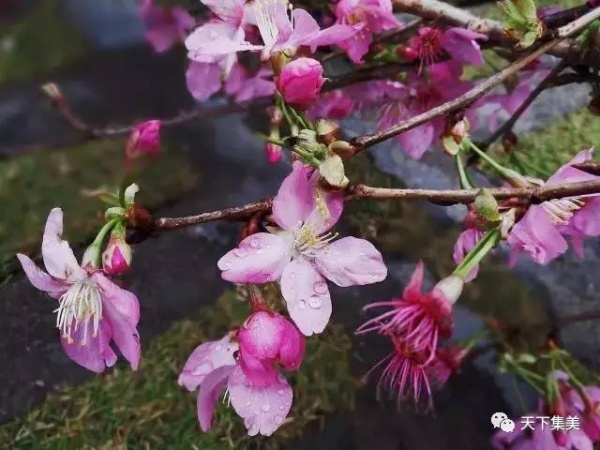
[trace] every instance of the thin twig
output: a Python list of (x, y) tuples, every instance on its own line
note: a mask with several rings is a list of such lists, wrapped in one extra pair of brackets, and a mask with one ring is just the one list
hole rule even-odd
[(567, 37), (578, 32), (590, 23), (600, 17), (600, 6), (571, 23), (557, 30), (555, 38), (540, 45), (528, 54), (518, 59), (496, 74), (476, 86), (464, 94), (452, 100), (386, 129), (367, 135), (356, 137), (350, 142), (356, 147), (361, 150), (369, 147), (418, 126), (435, 118), (465, 109), (491, 90), (523, 68), (538, 57), (554, 47)]

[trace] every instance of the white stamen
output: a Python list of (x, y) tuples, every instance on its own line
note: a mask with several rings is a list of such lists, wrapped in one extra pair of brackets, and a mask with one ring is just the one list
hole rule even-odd
[(296, 249), (298, 252), (307, 256), (312, 256), (315, 250), (319, 250), (327, 245), (338, 236), (338, 233), (334, 233), (330, 232), (322, 234), (318, 234), (311, 226), (310, 224), (304, 224), (296, 236), (294, 244)]
[(88, 341), (88, 329), (87, 324), (91, 319), (93, 322), (93, 338), (98, 335), (100, 321), (102, 318), (102, 301), (99, 289), (95, 283), (89, 279), (85, 279), (73, 285), (59, 300), (59, 306), (55, 311), (57, 314), (56, 325), (69, 343), (73, 342), (71, 335), (78, 330), (80, 325), (84, 326), (84, 331), (81, 344), (86, 345)]
[(566, 225), (574, 214), (574, 212), (582, 208), (584, 204), (584, 201), (578, 198), (564, 198), (562, 199), (556, 199), (544, 202), (542, 204), (544, 208), (549, 215), (552, 222), (556, 225)]
[(287, 8), (288, 4), (288, 0), (255, 0), (253, 7), (255, 14), (257, 25), (265, 46), (263, 53), (263, 59), (268, 58), (272, 47), (276, 44), (279, 37), (279, 29), (276, 22), (277, 13), (277, 9), (281, 7)]

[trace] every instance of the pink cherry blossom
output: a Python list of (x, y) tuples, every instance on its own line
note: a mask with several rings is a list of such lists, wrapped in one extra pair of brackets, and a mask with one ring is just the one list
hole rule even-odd
[(270, 311), (260, 311), (256, 312), (245, 321), (238, 333), (238, 338), (240, 345), (240, 365), (246, 377), (256, 386), (264, 386), (274, 382), (277, 374), (273, 364), (280, 363), (288, 371), (294, 371), (298, 369), (302, 361), (305, 347), (304, 337), (294, 325), (281, 315)]
[(150, 120), (145, 122), (135, 125), (128, 139), (126, 146), (126, 157), (129, 159), (134, 159), (142, 155), (157, 155), (160, 151), (160, 138), (161, 120)]
[(140, 15), (147, 29), (146, 36), (147, 41), (151, 44), (156, 52), (160, 53), (166, 51), (176, 43), (185, 39), (187, 32), (195, 26), (195, 21), (193, 17), (189, 15), (185, 9), (181, 7), (176, 7), (168, 8), (157, 6), (153, 0), (142, 0), (140, 7)]
[(371, 44), (373, 40), (373, 36), (377, 33), (387, 30), (395, 29), (401, 26), (395, 17), (393, 13), (391, 0), (340, 0), (336, 5), (334, 11), (338, 24), (352, 26), (358, 31), (353, 36), (337, 43), (337, 45), (346, 51), (350, 59), (356, 63), (363, 63), (362, 57), (368, 53)]
[(275, 84), (272, 79), (272, 71), (264, 67), (260, 68), (255, 74), (251, 74), (245, 67), (240, 64), (235, 64), (225, 84), (225, 92), (229, 95), (234, 96), (236, 102), (244, 102), (258, 98), (274, 95), (275, 90)]
[(257, 387), (246, 375), (236, 359), (235, 354), (238, 349), (238, 345), (230, 340), (230, 335), (218, 341), (213, 341), (202, 344), (189, 357), (179, 379), (179, 384), (192, 391), (199, 387), (199, 392), (197, 402), (197, 411), (200, 427), (205, 432), (210, 430), (215, 409), (222, 392), (226, 386), (231, 404), (239, 416), (243, 418), (249, 435), (253, 436), (257, 434), (268, 436), (281, 426), (290, 410), (293, 398), (293, 392), (283, 375), (277, 374), (271, 382)]
[[(407, 86), (396, 84), (396, 93), (389, 96), (394, 98), (383, 107), (379, 123), (379, 129), (386, 129), (402, 121), (429, 110), (434, 107), (455, 98), (468, 90), (471, 83), (460, 80), (461, 68), (459, 64), (449, 62), (436, 64), (429, 67), (429, 80), (418, 78), (411, 80)], [(444, 128), (444, 119), (438, 118), (402, 133), (396, 137), (403, 151), (414, 159), (420, 159), (424, 154), (438, 139)], [(472, 122), (476, 119), (469, 114), (469, 121)]]
[(404, 51), (408, 57), (419, 58), (422, 64), (429, 65), (433, 64), (445, 53), (449, 55), (455, 60), (464, 63), (475, 65), (480, 65), (484, 62), (480, 47), (476, 40), (486, 40), (487, 36), (462, 28), (450, 28), (445, 30), (435, 27), (420, 27), (416, 35), (409, 41), (408, 46)]
[[(474, 248), (484, 235), (484, 232), (476, 228), (466, 228), (459, 236), (454, 246), (453, 257), (454, 261), (457, 265), (460, 264), (468, 252)], [(477, 276), (479, 267), (477, 264), (465, 278), (465, 282), (470, 282)]]
[(23, 254), (16, 254), (29, 280), (33, 286), (59, 300), (56, 324), (61, 333), (61, 341), (63, 348), (69, 357), (82, 366), (94, 372), (100, 372), (116, 363), (117, 356), (110, 345), (112, 340), (122, 354), (130, 363), (133, 370), (137, 369), (141, 352), (140, 339), (136, 328), (140, 314), (139, 302), (135, 295), (119, 287), (107, 278), (102, 271), (80, 267), (67, 241), (62, 241), (63, 225), (63, 214), (61, 209), (55, 208), (50, 213), (47, 220), (42, 243), (42, 254), (47, 273), (38, 268), (30, 258)]
[(190, 93), (196, 100), (201, 102), (207, 100), (221, 89), (222, 83), (221, 77), (222, 73), (220, 65), (214, 62), (203, 62), (191, 61), (186, 71), (186, 85)]
[(273, 164), (281, 161), (283, 154), (283, 148), (279, 145), (268, 142), (265, 146), (265, 153), (267, 157), (268, 162)]
[(217, 262), (224, 279), (235, 283), (258, 284), (280, 280), (282, 292), (292, 319), (305, 336), (322, 332), (327, 324), (332, 310), (330, 294), (325, 278), (342, 287), (374, 283), (384, 280), (388, 273), (380, 253), (366, 240), (348, 237), (332, 242), (335, 235), (326, 232), (339, 220), (343, 207), (343, 196), (341, 192), (324, 190), (318, 187), (319, 172), (296, 161), (291, 173), (283, 182), (273, 202), (273, 218), (281, 230), (270, 233), (258, 233), (245, 238), (236, 249), (230, 251)]
[(279, 92), (283, 97), (287, 103), (300, 110), (306, 110), (313, 104), (318, 97), (325, 80), (323, 76), (323, 68), (319, 62), (311, 58), (302, 57), (292, 61), (284, 66), (280, 73), (276, 78), (276, 85)]
[[(546, 201), (538, 205), (530, 206), (524, 216), (512, 229), (507, 240), (511, 250), (511, 263), (521, 253), (527, 253), (535, 261), (540, 264), (546, 264), (555, 259), (567, 250), (568, 244), (562, 233), (571, 237), (575, 236), (575, 240), (582, 239), (582, 235), (598, 236), (599, 230), (595, 219), (599, 213), (600, 202), (593, 196), (571, 197)], [(573, 165), (590, 161), (592, 157), (592, 149), (580, 152), (570, 161), (561, 167), (546, 181), (546, 185), (594, 180), (598, 177), (575, 168)]]

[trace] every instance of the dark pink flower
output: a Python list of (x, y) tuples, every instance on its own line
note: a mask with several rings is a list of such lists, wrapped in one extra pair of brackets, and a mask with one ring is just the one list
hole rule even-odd
[(445, 384), (451, 375), (458, 373), (463, 360), (469, 351), (462, 347), (454, 345), (450, 346), (442, 347), (438, 347), (435, 358), (430, 365), (428, 365), (426, 369), (428, 377), (432, 380), (435, 386), (440, 387)]
[(126, 242), (124, 236), (115, 236), (110, 239), (106, 248), (102, 255), (102, 262), (105, 273), (112, 275), (119, 275), (125, 273), (131, 267), (132, 257), (132, 251), (130, 246)]
[(161, 120), (150, 120), (145, 122), (138, 124), (133, 128), (126, 145), (126, 157), (129, 159), (134, 159), (142, 155), (155, 155), (159, 153), (160, 149), (160, 136)]
[(265, 153), (269, 162), (273, 164), (279, 162), (282, 158), (283, 154), (282, 147), (279, 145), (268, 142), (265, 146)]
[(323, 190), (317, 185), (321, 174), (297, 161), (293, 166), (293, 171), (283, 182), (273, 202), (273, 218), (281, 229), (268, 233), (256, 233), (243, 240), (238, 247), (230, 251), (217, 262), (224, 279), (239, 284), (258, 284), (280, 280), (282, 293), (293, 321), (305, 335), (322, 332), (328, 323), (332, 308), (327, 279), (342, 287), (368, 284), (382, 281), (388, 274), (380, 253), (366, 240), (349, 237), (330, 242), (337, 236), (327, 232), (338, 220), (343, 208), (343, 195), (340, 191)]
[(140, 15), (147, 29), (146, 36), (147, 41), (151, 44), (156, 52), (163, 52), (167, 50), (176, 43), (185, 39), (187, 32), (195, 26), (195, 21), (193, 17), (189, 15), (185, 9), (181, 7), (176, 7), (168, 8), (157, 6), (153, 0), (142, 0), (140, 7)]
[(238, 338), (240, 346), (240, 365), (246, 376), (257, 386), (262, 386), (274, 382), (277, 373), (274, 366), (278, 362), (288, 371), (294, 371), (298, 369), (302, 361), (305, 347), (304, 337), (294, 325), (281, 315), (270, 311), (258, 311), (248, 318), (238, 332)]
[(356, 63), (361, 63), (364, 55), (368, 53), (374, 35), (382, 31), (399, 28), (400, 24), (395, 17), (393, 13), (391, 0), (340, 0), (336, 5), (334, 11), (338, 24), (353, 26), (357, 31), (354, 35), (337, 43), (337, 45), (346, 51), (350, 59)]
[(94, 372), (100, 372), (116, 363), (117, 356), (110, 345), (111, 340), (130, 363), (133, 370), (138, 368), (141, 350), (139, 334), (136, 329), (140, 314), (139, 301), (135, 295), (120, 288), (106, 277), (102, 271), (84, 269), (77, 262), (68, 242), (62, 240), (63, 224), (63, 214), (61, 209), (55, 208), (50, 213), (47, 220), (42, 243), (42, 254), (47, 273), (39, 269), (29, 257), (23, 254), (16, 254), (29, 280), (33, 286), (59, 300), (56, 324), (61, 333), (61, 341), (63, 348), (69, 357), (82, 366)]
[(276, 78), (275, 82), (278, 90), (287, 103), (301, 110), (306, 110), (313, 104), (318, 97), (325, 80), (323, 76), (323, 68), (319, 62), (311, 58), (302, 57), (292, 61), (284, 66), (280, 74)]
[(231, 404), (239, 416), (243, 418), (249, 435), (253, 436), (258, 434), (269, 436), (283, 423), (291, 407), (294, 393), (283, 375), (277, 374), (271, 382), (265, 385), (257, 386), (247, 377), (236, 359), (236, 354), (239, 347), (227, 336), (219, 341), (213, 341), (202, 344), (189, 357), (179, 378), (179, 384), (192, 391), (199, 387), (199, 392), (197, 402), (197, 414), (201, 429), (206, 432), (211, 428), (214, 411), (223, 390), (227, 387)]

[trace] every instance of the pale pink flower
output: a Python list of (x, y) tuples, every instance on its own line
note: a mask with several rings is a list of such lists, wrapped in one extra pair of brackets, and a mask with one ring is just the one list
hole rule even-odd
[(195, 20), (183, 7), (173, 7), (169, 8), (157, 6), (153, 0), (142, 0), (140, 6), (140, 15), (147, 29), (146, 36), (147, 41), (151, 44), (156, 52), (160, 53), (166, 51), (176, 43), (185, 39), (187, 32), (195, 26)]
[(589, 439), (594, 442), (600, 442), (600, 388), (596, 386), (589, 386), (579, 389), (573, 388), (569, 383), (565, 373), (563, 379), (559, 380), (559, 384), (566, 408), (569, 413), (580, 417), (582, 430)]
[(356, 63), (363, 63), (362, 57), (368, 53), (374, 34), (384, 31), (399, 28), (401, 25), (394, 16), (392, 6), (391, 0), (340, 0), (336, 5), (334, 11), (338, 24), (354, 26), (357, 31), (354, 35), (337, 43), (337, 45), (346, 51), (350, 59)]
[(221, 89), (222, 83), (222, 70), (219, 64), (215, 62), (204, 62), (190, 61), (186, 73), (186, 85), (190, 93), (196, 100), (201, 102), (207, 100)]
[(484, 62), (481, 50), (477, 40), (486, 40), (488, 36), (462, 28), (451, 28), (444, 30), (437, 27), (420, 27), (417, 33), (409, 42), (407, 48), (404, 49), (406, 56), (414, 58), (419, 58), (422, 64), (430, 65), (434, 63), (446, 53), (457, 61), (474, 65), (480, 65)]
[(42, 254), (47, 273), (39, 269), (29, 257), (23, 254), (16, 254), (29, 280), (33, 286), (59, 300), (56, 324), (61, 333), (61, 341), (63, 348), (69, 357), (82, 366), (94, 372), (100, 372), (116, 363), (117, 356), (110, 345), (111, 339), (130, 364), (133, 370), (137, 369), (141, 352), (140, 339), (136, 327), (139, 320), (140, 311), (138, 299), (134, 294), (120, 288), (106, 277), (102, 271), (80, 267), (67, 241), (62, 241), (63, 225), (63, 214), (61, 209), (55, 208), (50, 213), (47, 220), (42, 243)]
[(283, 182), (273, 202), (273, 218), (281, 229), (272, 233), (256, 233), (244, 239), (237, 248), (229, 252), (217, 262), (224, 279), (235, 283), (258, 284), (280, 280), (282, 292), (292, 319), (305, 335), (322, 332), (327, 324), (332, 310), (330, 294), (325, 278), (342, 287), (374, 283), (384, 280), (388, 273), (380, 253), (366, 240), (348, 237), (331, 242), (336, 236), (326, 232), (339, 220), (343, 207), (343, 193), (336, 191), (326, 191), (318, 188), (319, 172), (296, 161), (291, 173)]
[(232, 69), (225, 83), (225, 91), (227, 94), (235, 97), (235, 101), (239, 103), (249, 101), (254, 99), (273, 95), (275, 91), (275, 84), (272, 78), (273, 74), (271, 70), (265, 67), (261, 67), (255, 74), (251, 74), (245, 67), (240, 64), (235, 64)]
[[(561, 232), (580, 239), (582, 234), (588, 233), (592, 236), (596, 236), (598, 232), (598, 225), (594, 222), (599, 212), (600, 202), (594, 200), (598, 196), (589, 196), (571, 197), (546, 201), (538, 205), (530, 206), (524, 216), (512, 229), (507, 239), (511, 252), (511, 264), (515, 261), (517, 256), (524, 252), (528, 254), (538, 263), (544, 265), (555, 259), (567, 250), (568, 245)], [(546, 185), (595, 180), (598, 177), (575, 168), (571, 165), (589, 162), (592, 158), (592, 149), (582, 151), (566, 164), (562, 166), (546, 181)]]
[(111, 237), (106, 248), (102, 255), (102, 261), (104, 272), (110, 275), (119, 275), (124, 273), (130, 269), (132, 260), (132, 250), (123, 237)]
[(135, 125), (130, 135), (126, 144), (126, 157), (129, 159), (134, 159), (142, 155), (157, 155), (160, 151), (160, 138), (161, 120), (150, 120), (145, 122)]
[(250, 436), (258, 434), (269, 436), (283, 423), (291, 407), (293, 396), (292, 390), (283, 375), (277, 374), (273, 381), (263, 386), (257, 386), (247, 377), (234, 356), (240, 347), (227, 336), (219, 341), (213, 341), (202, 344), (189, 357), (179, 378), (179, 384), (192, 391), (199, 387), (197, 406), (198, 419), (201, 429), (206, 433), (211, 427), (215, 408), (224, 388), (227, 387), (230, 402), (237, 414), (242, 418)]
[[(396, 84), (396, 94), (388, 94), (395, 99), (389, 102), (383, 107), (379, 123), (379, 129), (385, 129), (395, 125), (400, 122), (427, 111), (447, 101), (452, 100), (468, 90), (471, 84), (460, 79), (462, 69), (458, 63), (447, 62), (435, 64), (429, 67), (429, 77), (427, 81), (418, 78), (411, 80), (407, 86)], [(414, 159), (420, 159), (427, 150), (436, 142), (444, 129), (445, 123), (443, 118), (438, 118), (429, 121), (417, 127), (399, 134), (396, 138), (404, 152)], [(472, 124), (475, 118), (469, 115), (469, 120)]]
[(304, 337), (294, 325), (281, 315), (270, 311), (257, 311), (246, 320), (238, 332), (237, 337), (239, 341), (240, 349), (239, 363), (246, 376), (256, 386), (264, 386), (274, 382), (277, 374), (273, 364), (280, 363), (288, 371), (294, 371), (298, 369), (303, 359), (305, 344)]
[(278, 91), (283, 97), (287, 103), (300, 110), (306, 110), (313, 104), (318, 97), (325, 80), (323, 76), (323, 68), (319, 62), (311, 58), (302, 57), (292, 61), (284, 66), (275, 80)]
[[(485, 234), (484, 231), (474, 228), (466, 228), (459, 236), (454, 246), (453, 255), (454, 262), (458, 265), (460, 264), (468, 252), (472, 250)], [(478, 274), (479, 265), (476, 265), (465, 278), (465, 282), (471, 282)]]

